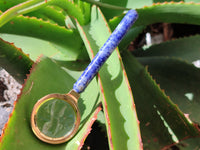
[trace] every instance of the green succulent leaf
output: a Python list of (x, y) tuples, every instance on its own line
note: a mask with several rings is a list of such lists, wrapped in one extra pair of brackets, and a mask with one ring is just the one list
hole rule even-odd
[(49, 21), (53, 23), (58, 24), (60, 26), (65, 26), (65, 21), (66, 15), (63, 9), (60, 8), (55, 6), (47, 6), (43, 8), (26, 14), (24, 15), (32, 17), (42, 18), (42, 20)]
[[(50, 24), (52, 23), (48, 22), (31, 17), (17, 16), (19, 17), (17, 17), (7, 24), (0, 28), (0, 33), (14, 34), (28, 36), (48, 41), (52, 47), (61, 53), (62, 53), (63, 57), (66, 57), (66, 60), (76, 60), (82, 52), (83, 48), (84, 49), (82, 40), (79, 35), (79, 33), (75, 30), (66, 29), (66, 28), (59, 26), (55, 24)], [(15, 41), (9, 40), (10, 42), (14, 42)], [(40, 51), (38, 48), (38, 52)]]
[[(110, 149), (142, 149), (140, 138), (140, 134), (138, 122), (137, 117), (134, 106), (133, 98), (129, 88), (129, 84), (121, 61), (120, 60), (120, 56), (118, 51), (116, 49), (101, 69), (100, 72), (100, 83), (102, 90), (103, 98), (102, 102), (104, 110), (106, 120), (107, 132), (109, 141)], [(78, 25), (78, 28), (83, 39), (91, 59), (95, 55), (110, 35), (110, 31), (107, 26), (105, 19), (99, 9), (93, 6), (91, 16), (91, 20), (90, 24), (83, 26)]]
[(185, 60), (191, 63), (200, 59), (199, 45), (200, 35), (194, 35), (196, 36), (184, 37), (186, 38), (181, 38), (174, 40), (161, 43), (162, 44), (153, 45), (150, 47), (146, 49), (142, 48), (134, 51), (133, 54), (138, 57), (143, 57), (160, 56), (177, 57)]
[(44, 55), (53, 58), (57, 58), (59, 60), (65, 60), (66, 58), (60, 51), (53, 46), (50, 42), (36, 38), (24, 36), (11, 34), (0, 34), (0, 37), (5, 40), (8, 41), (15, 43), (16, 46), (21, 48), (24, 53), (28, 54), (30, 58), (34, 61), (35, 61), (42, 55)]
[[(55, 5), (61, 8), (66, 11), (66, 12), (68, 15), (73, 17), (77, 19), (82, 25), (88, 23), (90, 17), (89, 13), (90, 11), (91, 10), (87, 8), (90, 8), (90, 5), (86, 3), (78, 5), (79, 4), (72, 2), (74, 1), (60, 0), (53, 0), (53, 5)], [(80, 7), (79, 7), (80, 5), (82, 6)]]
[(199, 77), (199, 68), (197, 68), (193, 65), (187, 62), (193, 63), (198, 62), (199, 58), (199, 35), (195, 36), (187, 37), (183, 38), (162, 43), (158, 45), (154, 45), (149, 48), (145, 50), (141, 49), (135, 51), (135, 55), (140, 57), (139, 59), (141, 63), (148, 66), (150, 72), (156, 79), (156, 80), (171, 98), (179, 107), (185, 114), (188, 114), (190, 119), (195, 123), (199, 123), (199, 110), (198, 108), (199, 104), (198, 94), (199, 96), (198, 88), (199, 80), (198, 75)]
[(77, 3), (77, 4), (81, 10), (82, 12), (83, 15), (84, 13), (84, 24), (85, 24), (89, 23), (90, 19), (91, 9), (91, 4), (80, 0), (78, 0)]
[(0, 38), (0, 66), (7, 70), (7, 71), (21, 83), (23, 83), (24, 79), (26, 78), (26, 74), (28, 74), (31, 67), (33, 63), (33, 61), (29, 59), (29, 57), (24, 53), (23, 53), (21, 49), (16, 47), (13, 43), (10, 43)]
[[(89, 4), (85, 3), (80, 6), (82, 7), (77, 7), (79, 6), (72, 2), (74, 1), (60, 0), (47, 0), (49, 1), (41, 0), (28, 0), (30, 1), (26, 1), (15, 6), (10, 8), (3, 13), (0, 17), (0, 27), (1, 27), (9, 21), (15, 17), (22, 14), (26, 14), (39, 9), (44, 8), (49, 5), (55, 5), (61, 8), (65, 11), (66, 11), (69, 16), (73, 16), (74, 17), (82, 24), (84, 24), (88, 22), (89, 20), (89, 15), (90, 9), (87, 9), (91, 6)], [(51, 15), (51, 17), (56, 17)], [(47, 13), (46, 15), (48, 15)], [(54, 14), (55, 16), (55, 13)]]
[[(150, 6), (154, 4), (155, 3), (169, 2), (173, 1), (174, 2), (179, 2), (184, 0), (151, 0), (153, 1), (145, 0), (139, 0), (141, 1), (133, 0), (122, 0), (124, 1), (118, 0), (101, 0), (101, 2), (108, 5), (108, 4), (113, 5), (116, 7), (120, 7), (124, 8), (125, 11), (125, 8), (132, 9), (136, 9), (143, 8), (145, 6)], [(123, 14), (123, 8), (121, 11), (120, 9), (114, 10), (108, 7), (109, 8), (106, 8), (102, 6), (101, 8), (106, 18), (109, 19), (113, 18), (113, 17), (121, 15), (122, 12)]]
[(15, 1), (11, 0), (0, 0), (0, 10), (4, 12), (5, 11), (10, 8), (20, 3), (27, 1), (28, 0), (13, 0)]
[(81, 114), (81, 122), (78, 133), (70, 141), (63, 144), (57, 145), (53, 145), (42, 142), (36, 138), (32, 131), (30, 127), (30, 118), (32, 109), (37, 100), (47, 94), (52, 93), (67, 93), (72, 87), (75, 79), (62, 69), (49, 58), (43, 57), (38, 63), (34, 65), (22, 91), (21, 95), (17, 101), (16, 105), (13, 112), (8, 124), (4, 130), (4, 133), (0, 145), (0, 149), (13, 149), (17, 150), (22, 149), (27, 149), (31, 150), (40, 149), (49, 150), (54, 149), (59, 150), (69, 149), (71, 150), (80, 149), (82, 146), (86, 137), (91, 129), (92, 123), (97, 119), (97, 113), (102, 109), (99, 107), (100, 101), (100, 96), (99, 89), (97, 85), (96, 80), (93, 80), (82, 95), (78, 102), (78, 104)]
[(200, 138), (190, 138), (192, 139), (188, 139), (180, 141), (180, 143), (172, 145), (176, 148), (178, 148), (182, 150), (192, 150), (199, 149), (200, 147), (199, 142), (200, 144)]
[[(135, 26), (145, 25), (149, 25), (155, 23), (163, 22), (172, 23), (182, 23), (198, 25), (200, 24), (198, 20), (200, 19), (199, 12), (200, 14), (200, 4), (196, 3), (172, 2), (167, 2), (165, 3), (157, 3), (150, 6), (148, 6), (141, 8), (136, 9), (139, 15), (139, 17), (135, 24)], [(111, 28), (115, 28), (115, 26), (119, 23), (123, 16), (119, 16), (121, 17), (115, 17), (111, 20), (110, 21)]]
[[(136, 9), (139, 15), (138, 19), (134, 25), (132, 31), (129, 35), (129, 37), (125, 37), (124, 41), (123, 39), (122, 41), (122, 45), (120, 45), (120, 49), (122, 50), (125, 48), (122, 46), (125, 46), (136, 38), (138, 34), (142, 32), (144, 28), (148, 25), (155, 23), (165, 22), (170, 23), (183, 23), (190, 24), (199, 25), (199, 21), (197, 20), (200, 20), (199, 13), (200, 15), (200, 4), (195, 3), (173, 2), (167, 2), (163, 3), (158, 3), (148, 6), (145, 5), (145, 7)], [(117, 25), (121, 20), (123, 17), (123, 15), (119, 15), (121, 16), (115, 17), (109, 21), (109, 22), (110, 27), (113, 31)], [(136, 7), (132, 7), (133, 10)]]
[(200, 79), (199, 75), (200, 73), (200, 69), (195, 67), (195, 66), (184, 61), (180, 59), (173, 58), (159, 57), (145, 57), (143, 58), (139, 58), (139, 60), (143, 65), (147, 65), (150, 72), (156, 80), (160, 85), (162, 89), (165, 89), (166, 94), (169, 95), (173, 102), (178, 105), (181, 110), (186, 114), (188, 114), (190, 119), (195, 123), (196, 123), (200, 124), (200, 115), (199, 117), (200, 111), (199, 109), (200, 105), (200, 91), (199, 93), (200, 85)]
[(0, 37), (7, 41), (9, 41), (15, 43), (16, 46), (21, 48), (24, 53), (28, 54), (29, 57), (34, 61), (35, 61), (42, 55), (44, 55), (54, 59), (56, 62), (65, 67), (69, 69), (76, 70), (84, 70), (86, 66), (89, 62), (89, 59), (86, 52), (82, 53), (79, 54), (80, 56), (77, 54), (76, 58), (78, 57), (79, 59), (73, 59), (72, 60), (71, 55), (63, 55), (60, 50), (55, 47), (52, 43), (47, 41), (31, 37), (23, 36), (19, 35), (7, 34), (0, 34)]
[(190, 2), (199, 3), (200, 1), (200, 0), (183, 0), (186, 2)]
[(0, 17), (0, 27), (1, 27), (9, 21), (15, 17), (19, 15), (23, 14), (36, 10), (45, 6), (47, 6), (47, 3), (43, 0), (28, 0), (30, 1), (26, 1), (15, 6), (10, 8), (3, 13)]
[(105, 3), (100, 1), (90, 0), (81, 0), (92, 4), (93, 4), (100, 7), (109, 9), (114, 10), (122, 11), (123, 10), (130, 10), (127, 8), (118, 6), (111, 4)]
[[(136, 1), (138, 0), (122, 0), (124, 1), (118, 0), (101, 0), (102, 3), (114, 5), (120, 7), (132, 9), (144, 7), (142, 6), (147, 5), (152, 5), (152, 1), (144, 0)], [(114, 16), (118, 16), (122, 14), (124, 10), (114, 10), (103, 7), (101, 7), (101, 9), (107, 19), (110, 19), (114, 17)]]
[(200, 135), (199, 131), (194, 124), (187, 119), (180, 109), (170, 100), (155, 82), (150, 75), (145, 67), (144, 67), (129, 53), (124, 53), (122, 58), (124, 63), (131, 86), (135, 100), (136, 105), (139, 119), (141, 124), (140, 124), (143, 143), (144, 145), (144, 149), (161, 149), (168, 145), (172, 144), (181, 140), (191, 138)]

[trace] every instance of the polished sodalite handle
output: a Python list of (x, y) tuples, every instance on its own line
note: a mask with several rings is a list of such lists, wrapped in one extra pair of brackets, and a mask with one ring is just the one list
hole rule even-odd
[(73, 89), (75, 92), (80, 93), (84, 91), (84, 90), (93, 78), (97, 73), (101, 67), (105, 62), (110, 55), (117, 46), (126, 33), (136, 20), (138, 17), (138, 15), (136, 11), (134, 10), (129, 10), (122, 20), (113, 32), (105, 43), (88, 66), (83, 73), (79, 78), (75, 84), (74, 83)]

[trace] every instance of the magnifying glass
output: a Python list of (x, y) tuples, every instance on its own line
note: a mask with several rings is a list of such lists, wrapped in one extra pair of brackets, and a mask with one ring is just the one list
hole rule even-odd
[(82, 93), (87, 86), (97, 73), (101, 67), (105, 62), (119, 43), (126, 33), (130, 28), (139, 16), (135, 10), (129, 10), (122, 20), (99, 51), (91, 62), (79, 78), (74, 85), (72, 90), (67, 94), (49, 94), (43, 97), (34, 105), (31, 116), (31, 126), (34, 133), (39, 139), (45, 142), (52, 144), (58, 144), (63, 143), (71, 139), (75, 135), (78, 130), (80, 123), (81, 117), (77, 101), (78, 103), (79, 94)]

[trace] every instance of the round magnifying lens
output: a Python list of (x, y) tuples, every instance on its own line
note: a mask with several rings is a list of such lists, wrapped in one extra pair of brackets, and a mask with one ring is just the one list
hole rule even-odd
[(69, 140), (76, 132), (80, 123), (80, 115), (76, 101), (77, 102), (76, 98), (72, 96), (69, 94), (64, 95), (58, 94), (50, 94), (40, 99), (35, 105), (32, 112), (31, 119), (32, 129), (36, 136), (43, 141), (52, 144), (57, 144), (65, 142)]

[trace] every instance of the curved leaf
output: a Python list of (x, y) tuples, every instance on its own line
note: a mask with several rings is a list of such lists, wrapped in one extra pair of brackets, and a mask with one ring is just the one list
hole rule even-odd
[[(199, 21), (197, 20), (200, 20), (200, 15), (199, 17), (200, 11), (200, 4), (194, 3), (190, 3), (178, 2), (180, 3), (174, 2), (167, 2), (163, 3), (159, 3), (148, 6), (145, 5), (145, 7), (136, 9), (139, 15), (139, 17), (135, 24), (134, 23), (134, 27), (138, 27), (142, 29), (142, 27), (145, 28), (145, 26), (155, 23), (165, 22), (170, 23), (184, 23), (191, 24), (200, 25)], [(109, 24), (112, 30), (114, 29), (121, 20), (123, 16), (123, 15), (118, 16), (120, 17), (115, 17), (109, 21)], [(132, 38), (127, 38), (126, 41), (122, 40), (122, 43), (129, 43), (134, 40), (136, 36), (134, 35), (137, 35), (143, 31), (141, 30), (136, 30), (132, 32)], [(125, 49), (123, 48), (122, 48), (120, 45), (120, 49)], [(135, 8), (133, 5), (132, 8)]]
[[(150, 6), (155, 3), (169, 2), (173, 1), (174, 2), (184, 1), (182, 0), (151, 0), (153, 1), (145, 0), (139, 0), (141, 1), (135, 0), (122, 0), (124, 1), (118, 0), (101, 0), (102, 3), (109, 4), (122, 7), (132, 9), (144, 8), (142, 7), (146, 6)], [(122, 10), (114, 10), (102, 7), (101, 8), (104, 14), (107, 19), (113, 18), (115, 16), (119, 16), (124, 11)]]
[[(121, 59), (118, 51), (114, 51), (113, 53), (101, 69), (100, 72), (100, 80), (101, 90), (103, 97), (102, 103), (103, 105), (105, 116), (110, 149), (142, 149), (142, 147), (138, 122), (134, 104), (133, 99), (123, 66), (122, 62), (119, 60)], [(91, 23), (85, 26), (80, 26), (78, 23), (78, 28), (87, 48), (90, 58), (93, 58), (94, 56), (110, 35), (110, 31), (104, 18), (101, 12), (98, 8), (94, 7), (93, 6), (91, 16)]]
[(165, 94), (155, 82), (147, 71), (147, 69), (142, 66), (130, 53), (125, 53), (122, 55), (123, 60), (131, 86), (135, 100), (136, 106), (138, 111), (138, 115), (141, 125), (141, 130), (142, 138), (144, 145), (144, 149), (161, 149), (168, 145), (172, 144), (181, 140), (191, 138), (195, 136), (200, 136), (200, 133), (196, 126), (190, 122), (175, 104)]
[(89, 21), (88, 19), (89, 15), (87, 11), (89, 10), (84, 10), (88, 8), (88, 5), (90, 8), (90, 5), (88, 4), (86, 4), (80, 8), (77, 4), (70, 1), (62, 0), (53, 0), (53, 5), (59, 6), (61, 8), (66, 11), (69, 16), (72, 16), (76, 18), (80, 23), (81, 24), (85, 24)]
[(83, 43), (77, 31), (73, 30), (70, 30), (63, 27), (40, 20), (36, 18), (30, 17), (18, 16), (20, 17), (17, 17), (7, 24), (0, 28), (0, 32), (3, 33), (22, 35), (33, 37), (41, 39), (48, 41), (69, 60), (74, 60), (78, 58), (82, 50)]
[(83, 9), (84, 7), (88, 8), (89, 4), (82, 5), (81, 9), (80, 7), (79, 7), (74, 3), (70, 1), (62, 0), (47, 0), (49, 1), (41, 0), (29, 0), (10, 8), (3, 13), (0, 17), (0, 27), (1, 27), (9, 21), (15, 17), (19, 15), (28, 13), (39, 9), (49, 5), (55, 5), (60, 7), (64, 9), (68, 14), (69, 15), (74, 17), (82, 24), (83, 24), (87, 23), (88, 19), (88, 9), (87, 11)]
[(47, 6), (43, 8), (32, 12), (26, 14), (26, 16), (31, 16), (29, 17), (33, 16), (32, 17), (34, 16), (38, 18), (42, 18), (44, 20), (48, 20), (53, 21), (53, 22), (58, 24), (60, 26), (65, 26), (65, 21), (66, 15), (64, 15), (64, 10), (60, 8), (59, 10), (59, 8), (55, 8), (55, 6)]
[(24, 2), (23, 2), (15, 6), (10, 8), (4, 12), (0, 15), (0, 27), (1, 27), (9, 21), (19, 15), (27, 13), (38, 9), (43, 7), (47, 5), (47, 3), (45, 1), (41, 0), (29, 0)]
[(24, 54), (20, 48), (18, 48), (12, 43), (7, 42), (0, 38), (0, 66), (7, 70), (7, 71), (21, 83), (23, 83), (24, 79), (26, 78), (26, 74), (28, 74), (31, 67), (33, 63), (33, 61), (29, 59), (29, 57), (25, 54)]
[(25, 0), (13, 0), (15, 1), (11, 0), (0, 0), (0, 10), (4, 12), (5, 11), (11, 7), (12, 7), (18, 4), (27, 1)]
[[(167, 2), (163, 3), (157, 3), (150, 6), (144, 6), (146, 7), (136, 9), (139, 15), (139, 17), (134, 26), (149, 25), (155, 23), (165, 22), (170, 23), (184, 23), (189, 24), (200, 25), (200, 22), (197, 20), (200, 20), (200, 15), (199, 17), (200, 11), (200, 4), (196, 3), (190, 3), (178, 2), (180, 3), (174, 2)], [(109, 23), (111, 27), (111, 29), (114, 29), (121, 20), (123, 16), (118, 16), (120, 17), (114, 17)]]
[[(140, 8), (147, 5), (152, 5), (152, 1), (144, 0), (136, 1), (138, 0), (122, 0), (124, 1), (118, 0), (101, 0), (102, 3), (104, 3), (113, 5), (122, 7), (127, 8), (135, 9), (136, 8)], [(101, 9), (107, 19), (113, 18), (114, 16), (118, 16), (122, 14), (124, 10), (114, 10), (102, 7), (101, 8)]]
[(199, 146), (200, 140), (199, 138), (190, 138), (192, 139), (187, 139), (182, 141), (178, 144), (175, 144), (179, 149), (184, 150), (194, 150), (197, 149), (195, 150), (200, 149), (200, 144)]
[(181, 110), (186, 114), (188, 114), (190, 119), (195, 123), (196, 123), (200, 124), (200, 115), (199, 117), (200, 111), (199, 109), (200, 105), (200, 93), (198, 89), (200, 89), (200, 69), (195, 67), (194, 65), (187, 63), (184, 61), (179, 59), (162, 57), (146, 57), (138, 59), (143, 63), (141, 64), (148, 65), (148, 67), (150, 72), (163, 89), (165, 89), (166, 94), (169, 95), (173, 102), (178, 105)]
[(140, 24), (144, 25), (148, 25), (154, 23), (160, 22), (175, 23), (181, 23), (194, 24), (199, 25), (199, 23), (200, 22), (196, 21), (200, 19), (199, 12), (200, 14), (200, 4), (194, 3), (187, 3), (181, 2), (177, 3), (173, 2), (169, 2), (171, 3), (155, 4), (149, 7), (145, 7), (137, 10), (139, 14), (140, 18), (136, 23), (136, 25), (140, 25)]
[(162, 44), (154, 45), (152, 46), (147, 49), (144, 50), (143, 48), (137, 50), (133, 52), (135, 56), (142, 57), (144, 57), (149, 56), (147, 57), (154, 56), (161, 56), (178, 57), (188, 61), (192, 63), (193, 62), (199, 60), (200, 56), (199, 45), (200, 35), (194, 35), (196, 36), (192, 36), (178, 39), (161, 43)]
[(199, 3), (200, 1), (200, 0), (183, 0), (186, 2), (192, 2)]
[(32, 109), (37, 100), (47, 94), (52, 93), (67, 93), (72, 87), (75, 80), (67, 73), (63, 70), (51, 60), (48, 58), (42, 58), (39, 63), (34, 66), (28, 79), (16, 104), (14, 110), (1, 138), (3, 139), (0, 143), (0, 149), (26, 149), (33, 150), (37, 149), (52, 150), (54, 149), (59, 150), (71, 149), (70, 150), (80, 149), (85, 139), (89, 133), (91, 129), (92, 123), (96, 120), (98, 111), (102, 108), (99, 107), (100, 102), (99, 89), (95, 80), (93, 80), (82, 95), (78, 102), (81, 114), (81, 123), (79, 128), (79, 132), (71, 140), (66, 143), (58, 145), (53, 145), (45, 143), (37, 139), (33, 133), (30, 127), (30, 118)]
[[(89, 62), (88, 58), (89, 59), (86, 52), (79, 52), (80, 54), (73, 55), (76, 56), (73, 60), (70, 54), (70, 51), (68, 55), (64, 55), (53, 43), (43, 40), (31, 37), (17, 35), (9, 34), (0, 34), (0, 37), (7, 41), (15, 43), (16, 46), (21, 48), (23, 52), (24, 52), (29, 55), (30, 58), (35, 61), (37, 60), (39, 56), (44, 55), (54, 59), (55, 60), (59, 62), (63, 62), (64, 63), (59, 63), (64, 65), (65, 63), (62, 61), (66, 61), (66, 67), (67, 66), (69, 66), (67, 62), (74, 62), (76, 63), (76, 61), (83, 62), (82, 64), (78, 63), (82, 66), (85, 66)], [(72, 69), (74, 65), (72, 65), (71, 67)], [(78, 56), (78, 59), (74, 59), (77, 58)], [(84, 50), (85, 49), (81, 50), (84, 51)], [(76, 69), (76, 64), (75, 66)]]

